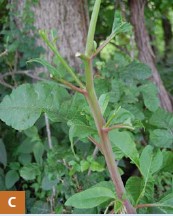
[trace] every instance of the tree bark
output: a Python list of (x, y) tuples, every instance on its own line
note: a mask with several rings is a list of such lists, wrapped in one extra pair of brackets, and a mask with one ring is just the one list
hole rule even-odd
[[(65, 57), (72, 67), (74, 67), (78, 71), (80, 71), (80, 64), (81, 64), (80, 60), (75, 57), (76, 52), (81, 51), (79, 52), (84, 52), (85, 45), (85, 41), (87, 34), (88, 21), (88, 17), (86, 5), (86, 0), (39, 0), (39, 4), (38, 7), (33, 8), (35, 15), (35, 25), (37, 29), (44, 29), (49, 31), (52, 29), (56, 29), (58, 33), (58, 38), (57, 45), (62, 56)], [(38, 40), (38, 44), (42, 46), (46, 49), (46, 57), (49, 62), (52, 58), (52, 53), (48, 50), (43, 41)]]
[(158, 94), (160, 99), (160, 103), (161, 107), (170, 112), (172, 112), (173, 108), (172, 107), (171, 101), (167, 92), (163, 84), (155, 64), (155, 57), (152, 50), (150, 43), (149, 37), (145, 24), (144, 10), (145, 6), (146, 0), (128, 0), (129, 4), (131, 16), (131, 22), (134, 28), (135, 38), (136, 42), (139, 52), (139, 60), (144, 63), (148, 65), (151, 68), (152, 72), (152, 81), (157, 85), (158, 89)]
[(167, 15), (162, 15), (162, 25), (164, 37), (165, 47), (163, 60), (165, 61), (163, 62), (166, 62), (168, 55), (171, 50), (171, 45), (170, 47), (172, 39), (173, 36), (171, 23)]
[[(38, 4), (34, 4), (32, 9), (34, 13), (34, 24), (37, 30), (42, 29), (48, 31), (50, 34), (50, 30), (53, 29), (57, 30), (58, 35), (57, 46), (59, 50), (62, 55), (68, 62), (68, 63), (78, 71), (82, 72), (80, 66), (81, 62), (80, 59), (75, 57), (76, 52), (84, 52), (88, 26), (88, 19), (87, 0), (38, 0)], [(45, 50), (45, 57), (50, 63), (52, 59), (53, 54), (45, 44), (40, 37), (37, 41), (39, 46), (42, 46)], [(21, 11), (22, 14), (22, 8), (23, 8), (27, 0), (18, 0), (18, 11)]]

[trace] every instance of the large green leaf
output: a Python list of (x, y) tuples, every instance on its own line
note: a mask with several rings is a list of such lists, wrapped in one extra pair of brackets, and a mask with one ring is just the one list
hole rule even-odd
[(135, 176), (131, 176), (133, 177), (130, 177), (126, 183), (126, 186), (125, 187), (127, 191), (128, 195), (130, 198), (131, 199), (132, 199), (134, 205), (136, 205), (139, 197), (143, 189), (144, 184), (144, 180), (142, 178)]
[(137, 205), (140, 201), (144, 200), (144, 202), (146, 202), (146, 198), (149, 202), (153, 201), (154, 191), (154, 181), (149, 181), (144, 189), (145, 184), (144, 179), (140, 177), (135, 176), (131, 176), (126, 183), (126, 189), (128, 194), (127, 194), (133, 205)]
[(148, 186), (149, 182), (153, 180), (153, 174), (160, 170), (163, 162), (163, 156), (161, 151), (159, 150), (158, 149), (155, 153), (153, 150), (153, 147), (149, 145), (147, 146), (146, 146), (142, 152), (139, 160), (140, 164), (140, 168), (139, 169), (143, 177), (144, 181), (143, 189), (140, 195), (140, 198), (143, 197), (146, 192), (147, 184)]
[(71, 197), (66, 201), (65, 205), (69, 206), (73, 206), (73, 207), (81, 209), (84, 208), (84, 209), (91, 208), (98, 206), (103, 203), (109, 200), (114, 199), (115, 199), (115, 195), (110, 189), (103, 187), (93, 187), (91, 188), (76, 194)]
[(139, 164), (139, 156), (138, 152), (136, 148), (136, 145), (132, 139), (129, 133), (127, 132), (121, 132), (113, 130), (113, 131), (110, 132), (109, 135), (112, 145), (113, 150), (115, 153), (116, 156), (116, 149), (118, 148), (124, 155), (125, 156), (131, 159), (131, 160), (138, 168)]
[(160, 108), (155, 112), (154, 112), (149, 121), (150, 123), (151, 124), (159, 128), (171, 129), (172, 131), (173, 127), (173, 114), (171, 113), (169, 113), (164, 110)]
[(141, 63), (133, 62), (132, 63), (128, 65), (124, 68), (122, 68), (120, 75), (121, 79), (125, 80), (127, 82), (132, 82), (134, 80), (144, 80), (148, 78), (152, 75), (151, 73), (151, 69), (146, 65)]
[(32, 126), (37, 120), (40, 116), (43, 111), (53, 120), (55, 121), (58, 110), (60, 102), (68, 96), (66, 90), (60, 87), (56, 84), (52, 82), (46, 83), (41, 82), (33, 85), (29, 84), (24, 84), (20, 86), (13, 90), (11, 94), (6, 96), (5, 97), (0, 105), (0, 119), (10, 126), (18, 130), (24, 130)]
[(157, 110), (159, 106), (159, 99), (157, 95), (157, 89), (155, 85), (151, 83), (143, 85), (139, 88), (143, 96), (145, 106), (151, 111), (153, 112)]
[(11, 171), (8, 171), (5, 177), (5, 184), (7, 189), (9, 189), (13, 187), (15, 183), (19, 180), (19, 176), (18, 172), (14, 170), (9, 170)]
[(157, 129), (150, 132), (150, 140), (151, 144), (153, 144), (155, 146), (162, 148), (172, 148), (173, 146), (173, 133), (172, 135), (171, 131), (166, 130), (162, 129)]
[(20, 176), (27, 181), (29, 180), (33, 180), (37, 177), (36, 176), (40, 175), (40, 171), (38, 165), (33, 163), (32, 164), (28, 164), (25, 166), (21, 168), (20, 172)]
[(0, 141), (0, 163), (2, 163), (5, 167), (7, 164), (7, 154), (4, 143), (3, 142), (1, 138)]
[(140, 164), (140, 171), (143, 176), (146, 183), (152, 175), (153, 174), (158, 171), (161, 167), (163, 162), (163, 156), (161, 151), (159, 150), (155, 153), (154, 154), (153, 147), (149, 145), (147, 146), (146, 146), (142, 152), (139, 160)]

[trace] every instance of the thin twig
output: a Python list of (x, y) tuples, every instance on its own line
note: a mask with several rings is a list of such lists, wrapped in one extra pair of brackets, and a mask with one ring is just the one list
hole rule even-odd
[(100, 150), (101, 150), (101, 146), (100, 145), (93, 137), (89, 136), (88, 139), (94, 144), (95, 144), (96, 147)]
[(134, 130), (134, 128), (130, 126), (122, 124), (117, 124), (119, 125), (114, 125), (110, 127), (106, 128), (102, 128), (102, 129), (104, 132), (108, 132), (114, 129), (122, 128), (131, 129), (129, 130)]
[(134, 207), (137, 209), (137, 208), (141, 208), (154, 207), (161, 206), (161, 205), (157, 203), (154, 203), (150, 204), (140, 204)]
[(2, 79), (0, 77), (0, 84), (8, 88), (13, 89), (14, 89), (14, 87), (6, 82)]
[(113, 39), (114, 35), (115, 34), (112, 34), (101, 44), (91, 56), (91, 58), (93, 58), (98, 55), (99, 51), (100, 53), (102, 49)]
[(4, 51), (1, 53), (0, 52), (0, 57), (1, 57), (8, 54), (8, 51), (6, 50)]
[(86, 93), (88, 92), (84, 89), (77, 87), (70, 83), (62, 79), (58, 79), (59, 81), (60, 82), (65, 85), (69, 87), (73, 90), (78, 92), (84, 95), (88, 94)]
[[(94, 150), (92, 155), (93, 157), (93, 159), (95, 159), (97, 154), (99, 150), (97, 146), (96, 146)], [(87, 175), (90, 176), (91, 172), (91, 168), (90, 170), (89, 168), (88, 173)]]
[[(48, 141), (49, 150), (50, 148), (52, 151), (53, 147), (51, 137), (51, 132), (50, 127), (49, 120), (46, 113), (44, 115), (45, 118), (46, 128), (47, 135)], [(52, 212), (53, 212), (55, 204), (56, 189), (55, 186), (52, 186), (52, 193), (49, 200), (50, 201), (51, 211)]]
[(127, 48), (121, 46), (114, 43), (115, 42), (109, 42), (122, 52), (129, 56), (130, 56), (130, 54), (128, 50), (127, 49)]
[[(18, 75), (18, 74), (25, 75), (32, 78), (36, 80), (45, 81), (46, 81), (48, 80), (34, 75), (30, 73), (34, 72), (31, 70), (27, 70), (25, 71), (17, 71), (13, 73), (13, 74)], [(12, 73), (13, 72), (7, 72), (5, 73), (0, 75), (0, 77), (1, 79), (7, 77), (8, 76), (12, 76)]]
[(48, 141), (48, 145), (51, 150), (53, 148), (52, 144), (51, 135), (50, 127), (49, 120), (46, 113), (45, 112), (44, 117), (45, 117), (46, 129)]

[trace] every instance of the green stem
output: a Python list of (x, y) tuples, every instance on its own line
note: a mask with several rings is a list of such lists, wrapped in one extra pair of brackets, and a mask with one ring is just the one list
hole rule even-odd
[(161, 206), (161, 205), (157, 203), (147, 204), (149, 203), (145, 204), (140, 204), (134, 207), (137, 209), (138, 208), (144, 208), (153, 207), (157, 207)]
[(95, 58), (93, 57), (97, 56), (98, 52), (99, 54), (103, 48), (113, 39), (115, 35), (113, 34), (112, 34), (100, 45), (92, 55), (91, 58)]
[(60, 54), (57, 49), (48, 39), (44, 38), (45, 41), (48, 46), (55, 54), (59, 60), (65, 68), (70, 75), (72, 76), (75, 81), (81, 88), (85, 88), (83, 84), (76, 75), (75, 73), (65, 60)]
[(96, 0), (95, 3), (92, 14), (90, 23), (89, 28), (87, 39), (85, 54), (86, 56), (90, 56), (92, 54), (94, 42), (94, 37), (96, 25), (99, 12), (101, 1), (102, 0)]
[(102, 115), (100, 106), (99, 105), (95, 90), (93, 78), (92, 56), (93, 51), (94, 37), (97, 19), (101, 2), (101, 0), (96, 0), (95, 3), (90, 23), (87, 40), (85, 54), (88, 58), (83, 58), (84, 63), (85, 67), (86, 87), (87, 94), (85, 94), (86, 99), (88, 103), (93, 116), (100, 140), (100, 142), (101, 148), (105, 158), (107, 166), (111, 176), (113, 182), (115, 186), (116, 192), (118, 197), (123, 203), (126, 209), (127, 213), (132, 214), (132, 213), (136, 213), (136, 210), (126, 198), (123, 198), (123, 195), (125, 195), (125, 188), (118, 170), (118, 168), (115, 162), (114, 154), (112, 148), (108, 135), (108, 132), (103, 130), (105, 123), (105, 121)]
[(101, 113), (101, 111), (95, 91), (93, 79), (92, 66), (92, 61), (91, 59), (87, 61), (85, 61), (86, 84), (86, 89), (87, 91), (86, 98), (91, 110), (96, 126), (100, 139), (101, 148), (105, 158), (107, 166), (114, 184), (115, 186), (117, 195), (119, 199), (123, 202), (125, 207), (126, 207), (127, 213), (136, 213), (135, 209), (133, 207), (128, 200), (123, 198), (124, 193), (125, 195), (125, 190), (121, 177), (119, 173), (118, 168), (115, 162), (114, 155), (108, 135), (107, 130), (106, 133), (103, 129), (105, 124), (105, 121)]

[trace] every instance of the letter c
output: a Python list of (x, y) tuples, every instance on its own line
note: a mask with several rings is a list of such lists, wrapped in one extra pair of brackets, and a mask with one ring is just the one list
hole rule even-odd
[(15, 205), (14, 205), (10, 202), (15, 199), (17, 198), (15, 197), (10, 197), (8, 200), (8, 205), (13, 208), (17, 206)]

